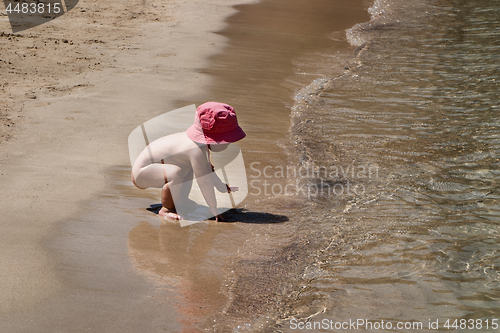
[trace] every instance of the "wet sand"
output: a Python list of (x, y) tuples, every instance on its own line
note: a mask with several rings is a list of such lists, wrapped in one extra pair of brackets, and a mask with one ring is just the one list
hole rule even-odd
[[(240, 323), (260, 323), (258, 318), (279, 306), (280, 297), (289, 290), (289, 280), (301, 269), (291, 255), (301, 247), (294, 242), (297, 226), (290, 222), (302, 204), (300, 198), (268, 198), (264, 195), (250, 195), (227, 224), (202, 223), (186, 228), (163, 223), (144, 208), (159, 201), (158, 191), (139, 191), (129, 183), (127, 136), (136, 126), (153, 117), (175, 108), (208, 100), (221, 100), (233, 105), (248, 136), (241, 144), (247, 166), (256, 160), (264, 165), (286, 165), (297, 161), (284, 150), (294, 150), (287, 138), (294, 91), (317, 77), (314, 66), (303, 61), (314, 54), (334, 48), (346, 55), (353, 51), (337, 32), (368, 19), (361, 2), (346, 4), (340, 1), (271, 1), (236, 7), (240, 11), (229, 18), (224, 29), (223, 17), (236, 12), (230, 6), (242, 1), (219, 1), (215, 4), (190, 3), (138, 2), (98, 4), (81, 0), (75, 9), (57, 20), (14, 36), (3, 34), (1, 47), (13, 67), (2, 67), (3, 92), (2, 121), (9, 124), (1, 146), (0, 183), (2, 220), (0, 275), (2, 279), (0, 317), (2, 331), (84, 331), (95, 330), (111, 332), (164, 331), (195, 331), (203, 327), (221, 331)], [(0, 30), (9, 31), (6, 20)], [(332, 68), (331, 76), (338, 72), (340, 67)], [(327, 2), (331, 11), (323, 10)]]

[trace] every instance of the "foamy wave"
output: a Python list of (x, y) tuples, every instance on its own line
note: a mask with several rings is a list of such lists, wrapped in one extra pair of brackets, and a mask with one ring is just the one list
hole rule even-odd
[(368, 10), (371, 16), (371, 20), (373, 20), (379, 18), (386, 18), (391, 14), (389, 2), (385, 0), (376, 0), (374, 3)]
[(365, 38), (363, 38), (362, 34), (362, 30), (365, 23), (361, 24), (357, 24), (351, 28), (346, 30), (346, 35), (348, 42), (352, 45), (357, 47), (362, 45), (366, 42)]
[[(320, 78), (315, 80), (309, 85), (303, 88), (298, 91), (294, 98), (297, 103), (310, 103), (318, 95), (319, 91), (323, 90), (327, 84), (328, 84), (329, 80), (325, 78)], [(296, 104), (292, 109), (292, 113), (298, 113), (297, 106)]]
[(369, 22), (357, 24), (351, 28), (346, 30), (346, 35), (348, 42), (352, 45), (357, 47), (361, 46), (367, 42), (367, 37), (365, 33), (368, 30), (372, 27), (381, 23), (388, 20), (392, 15), (391, 6), (389, 1), (385, 0), (375, 0), (374, 4), (368, 9), (371, 18)]

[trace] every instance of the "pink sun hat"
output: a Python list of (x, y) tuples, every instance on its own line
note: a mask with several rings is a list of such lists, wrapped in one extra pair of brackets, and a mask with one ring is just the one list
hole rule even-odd
[(223, 144), (232, 143), (243, 139), (246, 135), (238, 124), (236, 114), (231, 106), (227, 104), (215, 102), (206, 102), (197, 108), (194, 124), (186, 131), (188, 137), (195, 142), (205, 144)]

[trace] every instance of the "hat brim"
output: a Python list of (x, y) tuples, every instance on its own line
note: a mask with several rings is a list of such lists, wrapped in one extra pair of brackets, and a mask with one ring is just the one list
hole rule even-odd
[(187, 135), (192, 141), (203, 144), (224, 144), (233, 143), (243, 139), (246, 135), (240, 126), (230, 132), (213, 134), (212, 133), (204, 132), (197, 126), (193, 124), (186, 132)]

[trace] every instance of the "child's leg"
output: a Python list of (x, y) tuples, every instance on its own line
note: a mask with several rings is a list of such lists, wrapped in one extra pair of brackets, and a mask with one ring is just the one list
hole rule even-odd
[(161, 198), (162, 207), (166, 208), (168, 211), (176, 213), (176, 210), (173, 198), (168, 183), (164, 184), (164, 185), (162, 189), (162, 193)]
[(158, 214), (160, 215), (169, 217), (175, 219), (180, 219), (180, 217), (177, 213), (172, 195), (170, 188), (169, 183), (165, 183), (162, 189), (162, 194), (161, 199), (162, 207)]
[[(163, 187), (162, 196), (162, 205), (165, 209), (160, 210), (161, 214), (175, 213), (180, 216), (183, 215), (183, 216), (195, 210), (199, 207), (197, 203), (189, 198), (189, 195), (192, 188), (193, 178), (193, 170), (191, 169), (183, 178), (180, 183), (176, 181), (170, 182)], [(171, 194), (174, 192), (176, 195)]]
[(184, 195), (188, 196), (189, 194), (182, 193), (183, 182), (185, 178), (185, 174), (193, 171), (189, 170), (185, 170), (175, 165), (167, 164), (160, 165), (165, 169), (164, 177), (165, 175), (169, 183), (165, 183), (162, 188), (162, 197), (161, 195), (162, 208), (159, 212), (160, 215), (169, 217), (175, 219), (181, 219), (180, 215), (177, 214), (176, 203), (178, 204), (183, 202), (181, 196)]
[(142, 189), (150, 188), (152, 187), (157, 188), (161, 188), (165, 183), (165, 178), (163, 172), (164, 168), (162, 164), (152, 164), (142, 168), (137, 168), (132, 170), (132, 180), (135, 186)]

